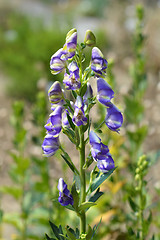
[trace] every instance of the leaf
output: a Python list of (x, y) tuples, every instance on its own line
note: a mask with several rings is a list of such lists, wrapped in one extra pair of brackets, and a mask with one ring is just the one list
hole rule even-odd
[(0, 192), (1, 192), (11, 195), (17, 200), (22, 196), (22, 189), (21, 189), (17, 187), (11, 186), (3, 186), (0, 188)]
[(59, 229), (55, 224), (50, 221), (49, 222), (53, 232), (57, 239), (61, 240), (61, 237), (59, 235)]
[(80, 90), (80, 96), (83, 97), (87, 90), (87, 84), (88, 83), (84, 84)]
[(93, 232), (93, 231), (90, 225), (88, 225), (88, 229), (86, 237), (86, 240), (90, 240), (92, 238)]
[(75, 172), (79, 174), (79, 173), (76, 167), (75, 167), (68, 154), (66, 152), (65, 157), (62, 153), (61, 155), (72, 171), (75, 173)]
[(116, 168), (114, 168), (112, 169), (106, 173), (99, 175), (101, 176), (96, 177), (91, 186), (91, 192), (92, 192), (98, 188), (107, 178), (111, 175)]
[(128, 232), (130, 236), (134, 236), (135, 234), (132, 228), (130, 226), (128, 229)]
[(72, 90), (72, 94), (75, 99), (77, 98), (77, 93), (76, 92)]
[(66, 135), (67, 135), (70, 141), (74, 144), (76, 144), (75, 137), (75, 132), (74, 134), (73, 130), (70, 129), (66, 127), (64, 128), (63, 128), (62, 132)]
[(75, 130), (75, 126), (70, 116), (67, 114), (67, 118), (71, 128), (74, 130)]
[(79, 211), (83, 211), (97, 204), (93, 202), (85, 202), (81, 204), (78, 209)]
[(46, 233), (45, 235), (47, 240), (57, 240), (54, 238), (50, 238)]
[(93, 235), (91, 236), (94, 236), (100, 225), (102, 220), (102, 218), (101, 218), (98, 224), (93, 227)]
[(3, 216), (3, 221), (4, 223), (8, 223), (14, 226), (14, 227), (20, 231), (22, 231), (23, 226), (22, 223), (20, 214), (16, 213), (5, 213)]
[(63, 232), (62, 227), (63, 226), (59, 225), (59, 235), (60, 235), (62, 240), (65, 240), (65, 236), (63, 236)]
[(66, 205), (68, 206), (63, 206), (66, 208), (70, 210), (75, 211), (75, 210), (72, 205)]
[(99, 191), (100, 189), (99, 187), (96, 192), (89, 200), (89, 202), (96, 202), (104, 193)]
[(137, 204), (133, 201), (131, 197), (129, 197), (128, 200), (131, 208), (134, 212), (138, 211), (138, 207), (139, 208)]
[(79, 201), (79, 195), (76, 189), (75, 181), (72, 186), (71, 193), (73, 197), (74, 203), (73, 205), (75, 209), (78, 209)]
[(67, 234), (71, 240), (76, 240), (76, 238), (74, 234), (70, 231), (70, 228), (66, 227)]

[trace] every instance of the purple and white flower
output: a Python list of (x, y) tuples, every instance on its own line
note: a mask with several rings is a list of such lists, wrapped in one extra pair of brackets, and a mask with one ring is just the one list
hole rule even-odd
[(123, 121), (123, 117), (121, 112), (120, 111), (114, 104), (110, 103), (109, 102), (107, 109), (107, 113), (105, 119), (105, 123), (110, 130), (114, 131), (119, 132), (119, 129), (122, 125)]
[(114, 96), (114, 92), (111, 88), (110, 86), (104, 79), (100, 78), (97, 81), (97, 98), (99, 102), (107, 106), (108, 106), (108, 104)]
[(55, 137), (58, 137), (61, 131), (62, 127), (62, 108), (61, 106), (57, 106), (52, 113), (51, 113), (46, 125), (45, 126), (46, 129), (48, 133)]
[(66, 41), (63, 47), (63, 49), (65, 52), (67, 59), (70, 59), (74, 57), (76, 51), (77, 43), (77, 31), (74, 27), (74, 29), (72, 29), (68, 32), (66, 37)]
[(101, 172), (105, 173), (107, 172), (115, 167), (113, 158), (109, 152), (109, 150), (108, 146), (102, 143), (100, 138), (99, 138), (95, 132), (91, 131), (90, 130), (89, 139), (91, 147), (91, 154), (93, 158), (97, 163), (97, 166)]
[(85, 116), (84, 109), (84, 104), (81, 97), (79, 96), (78, 95), (75, 103), (75, 108), (74, 115), (72, 119), (72, 121), (73, 121), (75, 125), (79, 126), (82, 125), (86, 125), (87, 123), (87, 117)]
[(58, 200), (59, 202), (62, 206), (66, 206), (70, 204), (73, 205), (74, 201), (73, 202), (73, 198), (70, 192), (67, 188), (67, 184), (64, 182), (63, 178), (60, 178), (58, 184), (59, 196)]
[(57, 81), (55, 81), (49, 89), (48, 92), (49, 101), (53, 104), (56, 104), (61, 102), (63, 98), (63, 94), (60, 83)]
[(56, 152), (59, 148), (59, 139), (58, 137), (54, 137), (54, 136), (48, 133), (45, 137), (42, 145), (42, 149), (44, 154), (44, 156), (49, 157), (55, 154)]
[(91, 66), (91, 68), (95, 73), (96, 76), (101, 76), (105, 74), (106, 73), (106, 69), (108, 64), (107, 60), (105, 59), (101, 51), (96, 47), (95, 46), (92, 50)]
[(66, 51), (62, 50), (64, 49), (62, 48), (60, 49), (55, 53), (52, 55), (50, 62), (51, 73), (55, 75), (63, 71), (66, 67), (66, 59), (67, 61), (66, 55)]
[(79, 73), (79, 69), (76, 62), (74, 61), (70, 63), (68, 67), (69, 72), (70, 74), (65, 73), (64, 76), (64, 78), (63, 82), (65, 85), (67, 90), (75, 90), (79, 89), (81, 85), (80, 80)]

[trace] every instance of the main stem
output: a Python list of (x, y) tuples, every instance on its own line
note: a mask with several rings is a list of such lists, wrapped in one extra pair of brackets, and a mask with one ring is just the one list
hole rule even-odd
[[(86, 182), (85, 169), (84, 171), (83, 167), (85, 163), (85, 148), (84, 135), (82, 127), (84, 126), (80, 126), (79, 130), (80, 144), (79, 150), (80, 154), (80, 171), (81, 187), (80, 197), (81, 202), (80, 200), (81, 203), (85, 202), (86, 198)], [(82, 211), (80, 215), (80, 230), (81, 234), (86, 232), (86, 218), (85, 211)]]

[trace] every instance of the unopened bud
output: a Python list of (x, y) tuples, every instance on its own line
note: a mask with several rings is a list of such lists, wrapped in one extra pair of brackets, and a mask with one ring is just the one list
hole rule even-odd
[(135, 179), (137, 182), (140, 178), (140, 175), (138, 174), (135, 175)]
[(77, 32), (76, 28), (71, 29), (67, 34), (66, 37), (66, 41), (68, 41), (73, 34)]
[(135, 170), (136, 174), (140, 173), (140, 169), (138, 168), (136, 168), (136, 172)]
[(143, 165), (143, 163), (146, 159), (146, 155), (142, 155), (139, 159), (138, 161), (138, 165), (139, 167), (142, 163)]
[(87, 46), (92, 47), (96, 45), (96, 38), (94, 34), (91, 32), (93, 31), (87, 30), (85, 35), (84, 42)]

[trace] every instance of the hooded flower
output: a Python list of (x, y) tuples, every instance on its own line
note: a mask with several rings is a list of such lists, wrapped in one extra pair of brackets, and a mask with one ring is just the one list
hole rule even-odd
[(108, 63), (106, 59), (104, 59), (104, 57), (101, 51), (96, 47), (95, 46), (92, 50), (91, 66), (91, 68), (95, 73), (96, 76), (101, 76), (105, 74), (106, 72), (106, 70)]
[(75, 90), (80, 88), (81, 85), (80, 80), (79, 73), (79, 69), (76, 62), (75, 63), (74, 61), (70, 63), (68, 67), (68, 69), (70, 74), (69, 75), (66, 73), (65, 73), (63, 82), (66, 86), (67, 91), (68, 90), (72, 89), (70, 90)]
[(114, 92), (111, 88), (110, 86), (104, 79), (100, 78), (97, 81), (97, 92), (98, 90), (97, 97), (98, 101), (103, 104), (107, 106), (108, 106), (107, 104), (109, 103), (114, 96)]
[(45, 126), (45, 127), (49, 134), (50, 134), (55, 137), (58, 137), (60, 132), (62, 128), (62, 108), (61, 106), (57, 106), (52, 113), (51, 113), (46, 125)]
[(123, 122), (123, 117), (121, 112), (120, 111), (114, 104), (110, 103), (108, 104), (107, 113), (105, 119), (105, 123), (110, 130), (114, 131), (119, 132), (119, 128), (120, 128)]
[(109, 154), (109, 150), (108, 146), (102, 143), (100, 138), (97, 136), (95, 132), (91, 131), (90, 130), (89, 139), (91, 147), (91, 154), (94, 160), (97, 162), (97, 166), (101, 172), (105, 173), (109, 171), (110, 170), (115, 167), (114, 162), (112, 158), (110, 152)]
[(59, 148), (59, 139), (58, 137), (54, 137), (54, 136), (48, 133), (45, 137), (42, 145), (42, 149), (44, 153), (44, 154), (46, 157), (50, 157), (50, 156), (54, 155)]
[(66, 61), (64, 60), (67, 60), (66, 53), (67, 52), (63, 50), (63, 48), (62, 48), (60, 49), (59, 49), (56, 53), (52, 55), (50, 62), (51, 73), (55, 75), (56, 74), (60, 73), (61, 72), (65, 69), (66, 65)]
[(81, 97), (79, 96), (78, 96), (75, 103), (75, 108), (74, 115), (72, 119), (72, 120), (75, 124), (75, 125), (79, 126), (82, 125), (86, 125), (87, 123), (87, 117), (85, 116), (84, 109), (84, 104)]
[(100, 155), (98, 159), (97, 160), (97, 166), (101, 172), (105, 173), (114, 168), (115, 166), (114, 161), (110, 154), (106, 154), (108, 155)]
[(64, 182), (63, 178), (61, 178), (59, 179), (58, 188), (59, 192), (59, 196), (58, 200), (62, 206), (66, 206), (70, 204), (73, 205), (74, 201), (73, 203), (73, 198), (70, 192), (67, 188), (67, 184)]
[(92, 156), (96, 161), (97, 159), (98, 154), (102, 154), (104, 155), (109, 153), (109, 151), (108, 146), (102, 143), (100, 138), (99, 138), (95, 132), (91, 131), (90, 131), (89, 135), (89, 139), (91, 147), (91, 152)]
[(76, 49), (77, 45), (77, 31), (74, 27), (74, 29), (72, 29), (68, 32), (66, 37), (66, 41), (63, 47), (63, 49), (65, 52), (67, 59), (71, 59), (75, 54)]
[(63, 94), (60, 83), (57, 81), (55, 81), (52, 85), (48, 91), (48, 94), (49, 100), (52, 104), (56, 104), (61, 102), (63, 98)]

